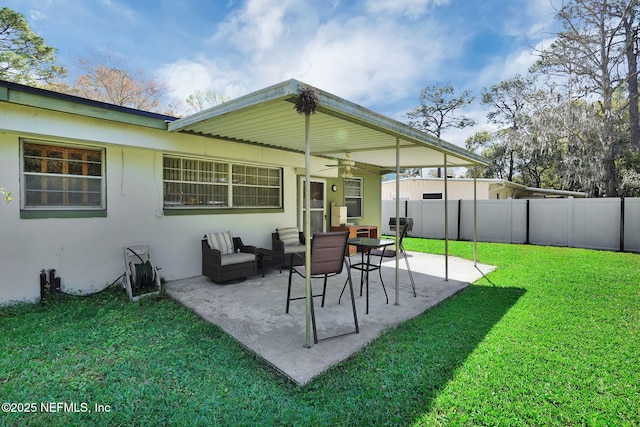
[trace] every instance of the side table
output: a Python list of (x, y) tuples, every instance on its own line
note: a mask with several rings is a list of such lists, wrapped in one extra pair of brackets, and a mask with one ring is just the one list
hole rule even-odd
[(265, 276), (265, 269), (270, 267), (272, 268), (277, 267), (281, 268), (283, 262), (282, 255), (280, 252), (264, 248), (257, 248), (256, 251), (258, 268), (260, 269), (263, 277)]

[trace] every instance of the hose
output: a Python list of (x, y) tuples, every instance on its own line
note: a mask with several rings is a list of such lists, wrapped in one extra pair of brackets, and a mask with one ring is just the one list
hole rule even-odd
[(138, 294), (140, 290), (152, 288), (155, 284), (155, 279), (153, 266), (151, 264), (150, 260), (144, 261), (140, 256), (140, 255), (130, 248), (126, 248), (140, 260), (140, 263), (133, 264), (133, 269), (131, 269), (131, 263), (128, 264), (133, 274), (132, 281), (132, 293)]
[(115, 284), (121, 279), (124, 277), (124, 273), (118, 277), (110, 284), (104, 288), (98, 291), (92, 293), (86, 294), (72, 294), (61, 290), (61, 293), (67, 296), (81, 298), (94, 296), (103, 292), (110, 288)]

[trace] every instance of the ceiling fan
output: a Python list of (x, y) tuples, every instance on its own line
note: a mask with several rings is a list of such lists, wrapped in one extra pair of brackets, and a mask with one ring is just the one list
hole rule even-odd
[(374, 175), (378, 175), (373, 172), (355, 165), (357, 163), (351, 159), (351, 153), (346, 151), (345, 155), (346, 159), (337, 159), (339, 164), (335, 165), (325, 165), (329, 168), (335, 167), (342, 168), (342, 178), (352, 178), (353, 176), (352, 171), (359, 171), (367, 174)]

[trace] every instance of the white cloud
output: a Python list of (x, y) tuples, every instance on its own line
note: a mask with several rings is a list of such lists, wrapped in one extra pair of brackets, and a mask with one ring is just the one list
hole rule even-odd
[[(197, 90), (204, 91), (211, 90), (229, 99), (236, 98), (247, 93), (248, 89), (245, 83), (245, 79), (241, 73), (234, 72), (226, 65), (222, 65), (204, 58), (198, 58), (194, 60), (182, 60), (162, 66), (156, 73), (159, 79), (167, 82), (170, 96), (174, 98), (179, 110), (187, 108), (183, 101)], [(181, 114), (185, 111), (177, 111)]]
[(298, 78), (322, 88), (329, 88), (340, 96), (366, 103), (372, 103), (404, 97), (417, 80), (430, 74), (434, 75), (443, 56), (444, 46), (430, 30), (416, 31), (412, 28), (387, 20), (376, 21), (366, 17), (358, 17), (345, 22), (331, 21), (319, 28), (315, 37), (305, 48), (302, 57), (303, 66), (298, 70)]
[(209, 68), (202, 63), (192, 61), (183, 60), (170, 64), (168, 64), (159, 69), (157, 73), (164, 81), (168, 82), (171, 95), (179, 99), (186, 99), (188, 95), (193, 93), (197, 90), (205, 90), (211, 86), (213, 81)]
[[(211, 42), (211, 55), (204, 54), (199, 58), (180, 61), (163, 66), (162, 73), (172, 86), (172, 91), (182, 100), (196, 89), (205, 90), (204, 85), (218, 85), (213, 89), (230, 98), (291, 78), (295, 78), (345, 98), (367, 105), (390, 102), (418, 92), (423, 79), (436, 78), (441, 71), (445, 55), (455, 55), (459, 44), (435, 22), (425, 19), (413, 24), (385, 17), (362, 14), (346, 18), (336, 13), (327, 21), (321, 23), (317, 13), (303, 2), (268, 0), (251, 0), (240, 10), (228, 16), (218, 28)], [(224, 76), (225, 81), (221, 81), (219, 76)]]
[(39, 21), (47, 18), (47, 16), (43, 13), (37, 10), (30, 10), (29, 12), (30, 20), (36, 22), (34, 21)]
[(128, 21), (135, 21), (137, 15), (134, 9), (129, 5), (119, 1), (107, 0), (102, 0), (101, 3), (108, 13), (112, 14), (122, 19), (126, 19)]
[(217, 31), (211, 41), (215, 42), (228, 41), (240, 51), (244, 52), (268, 49), (273, 47), (279, 38), (283, 36), (287, 29), (284, 19), (292, 4), (292, 0), (248, 0), (244, 7), (226, 18), (219, 26)]
[(438, 6), (449, 3), (449, 0), (367, 0), (365, 6), (366, 10), (373, 14), (384, 14), (388, 13), (412, 17), (416, 17), (424, 14), (428, 10), (429, 6)]

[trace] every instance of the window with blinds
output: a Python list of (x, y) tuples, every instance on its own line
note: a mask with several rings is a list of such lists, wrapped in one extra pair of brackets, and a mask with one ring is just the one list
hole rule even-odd
[(28, 141), (24, 141), (22, 146), (23, 198), (23, 209), (105, 209), (104, 150), (72, 146), (52, 145)]
[(282, 204), (282, 169), (261, 166), (234, 164), (220, 161), (171, 156), (163, 156), (164, 208), (280, 208)]

